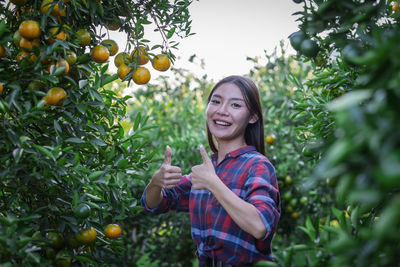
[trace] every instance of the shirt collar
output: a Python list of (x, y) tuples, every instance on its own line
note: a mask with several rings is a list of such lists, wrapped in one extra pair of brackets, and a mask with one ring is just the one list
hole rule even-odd
[[(256, 151), (256, 150), (255, 146), (252, 146), (248, 145), (243, 147), (242, 147), (232, 151), (226, 154), (225, 158), (223, 159), (230, 158), (234, 158), (251, 151)], [(211, 156), (214, 161), (216, 161), (218, 156), (218, 151)]]

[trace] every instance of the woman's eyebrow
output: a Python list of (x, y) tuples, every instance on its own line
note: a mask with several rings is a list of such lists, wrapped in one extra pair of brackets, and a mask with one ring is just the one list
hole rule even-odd
[[(228, 100), (240, 101), (244, 101), (245, 100), (241, 98), (237, 98), (233, 97), (234, 98), (229, 98)], [(221, 98), (222, 100), (223, 97), (217, 94), (213, 94), (212, 98), (213, 97)]]

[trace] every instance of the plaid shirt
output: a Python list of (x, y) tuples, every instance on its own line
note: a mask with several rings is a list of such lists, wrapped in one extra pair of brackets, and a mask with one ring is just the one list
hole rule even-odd
[(163, 198), (159, 206), (150, 210), (146, 205), (144, 192), (141, 202), (147, 212), (156, 214), (166, 212), (171, 210), (176, 212), (189, 211), (191, 218), (191, 230), (192, 236), (198, 248), (196, 253), (199, 259), (200, 266), (204, 266), (206, 258), (214, 258), (225, 263), (237, 266), (252, 266), (252, 264), (261, 260), (272, 260), (271, 249), (271, 242), (280, 217), (280, 200), (275, 170), (266, 157), (256, 151), (254, 146), (246, 146), (231, 152), (217, 165), (217, 153), (211, 157), (217, 176), (239, 197), (255, 206), (266, 228), (267, 232), (264, 238), (258, 240), (248, 233), (242, 230), (232, 219), (209, 190), (196, 190), (191, 188), (190, 174), (183, 177), (178, 185), (169, 190), (162, 190)]

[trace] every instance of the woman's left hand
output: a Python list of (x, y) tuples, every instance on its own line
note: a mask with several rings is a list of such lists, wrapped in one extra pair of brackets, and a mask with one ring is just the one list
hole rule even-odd
[(211, 185), (219, 180), (218, 176), (216, 175), (214, 167), (204, 147), (200, 145), (200, 152), (202, 156), (203, 160), (203, 164), (197, 165), (193, 167), (192, 166), (191, 172), (192, 170), (191, 177), (192, 187), (195, 189), (205, 189), (209, 190)]

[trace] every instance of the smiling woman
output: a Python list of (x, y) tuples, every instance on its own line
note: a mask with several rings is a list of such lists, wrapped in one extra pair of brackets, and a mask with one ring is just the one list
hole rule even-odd
[(144, 192), (141, 200), (146, 212), (156, 214), (171, 211), (181, 211), (190, 212), (192, 237), (197, 246), (197, 256), (199, 260), (199, 266), (251, 266), (255, 263), (262, 260), (272, 260), (271, 244), (280, 216), (279, 192), (274, 168), (265, 156), (263, 123), (263, 119), (258, 90), (255, 84), (250, 79), (240, 76), (229, 76), (215, 85), (209, 96), (206, 114), (207, 130), (210, 147), (214, 153), (210, 159), (204, 147), (200, 146), (200, 153), (203, 159), (203, 163), (193, 167), (190, 174), (182, 176), (181, 168), (171, 165), (171, 148), (167, 147), (164, 161), (159, 170), (155, 172)]

